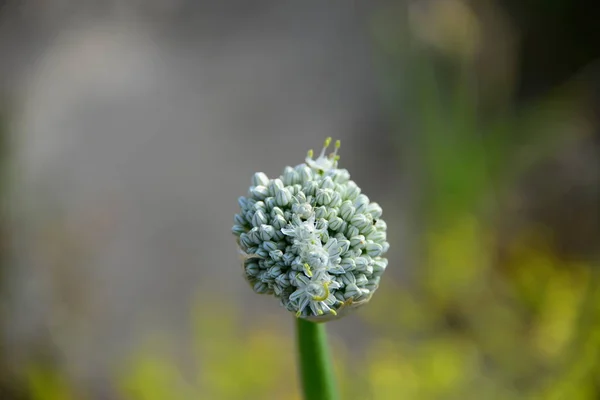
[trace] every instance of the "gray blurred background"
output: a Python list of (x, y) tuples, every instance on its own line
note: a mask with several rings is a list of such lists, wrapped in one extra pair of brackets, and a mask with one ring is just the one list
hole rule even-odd
[(11, 241), (17, 249), (8, 281), (8, 355), (20, 360), (38, 346), (51, 346), (70, 372), (84, 379), (98, 378), (139, 339), (139, 332), (162, 328), (184, 336), (194, 295), (209, 290), (214, 298), (244, 304), (244, 314), (271, 313), (287, 318), (274, 300), (254, 295), (241, 277), (240, 259), (230, 231), (239, 196), (245, 194), (254, 170), (277, 176), (285, 166), (301, 163), (309, 147), (319, 150), (326, 135), (341, 139), (343, 164), (368, 194), (385, 205), (396, 171), (382, 114), (369, 35), (369, 15), (376, 3), (336, 1), (310, 5), (304, 2), (242, 1), (208, 3), (191, 1), (7, 2), (0, 15), (0, 88), (16, 100), (10, 127), (14, 141), (14, 189), (11, 207)]
[[(551, 338), (560, 323), (544, 325), (543, 298), (576, 299), (560, 283), (583, 295), (580, 320), (600, 329), (593, 304), (600, 302), (597, 276), (600, 234), (599, 45), (598, 16), (582, 1), (556, 0), (550, 7), (537, 1), (489, 0), (259, 1), (127, 0), (0, 0), (0, 197), (2, 209), (0, 232), (0, 400), (163, 399), (117, 396), (114, 374), (149, 335), (164, 332), (180, 365), (187, 365), (194, 332), (190, 327), (194, 314), (213, 314), (240, 321), (231, 331), (249, 338), (263, 319), (274, 321), (284, 339), (292, 337), (292, 318), (270, 297), (256, 296), (244, 281), (231, 228), (239, 196), (244, 195), (256, 170), (277, 177), (285, 166), (301, 163), (310, 147), (318, 151), (327, 135), (342, 140), (341, 163), (368, 196), (383, 206), (391, 245), (386, 285), (366, 312), (328, 324), (337, 344), (366, 352), (349, 352), (359, 373), (348, 378), (349, 398), (395, 399), (482, 398), (497, 392), (500, 399), (555, 398), (535, 392), (547, 381), (563, 382), (551, 373), (563, 371), (575, 388), (591, 388), (578, 398), (597, 399), (599, 362), (587, 362), (585, 375), (565, 361), (590, 352), (575, 345), (586, 342), (586, 329), (573, 328), (571, 347), (550, 360), (544, 346), (535, 354), (534, 327)], [(408, 350), (396, 361), (375, 359), (368, 375), (372, 347), (404, 344), (413, 351), (438, 340), (464, 355), (456, 336), (476, 347), (480, 363), (457, 391), (438, 389), (439, 369), (420, 373)], [(27, 368), (40, 362), (64, 377), (86, 396), (30, 395)], [(554, 260), (552, 280), (529, 259), (512, 262), (513, 248), (536, 248), (538, 235), (548, 239), (539, 251)], [(293, 391), (247, 393), (242, 396), (206, 394), (168, 398), (297, 399)], [(534, 282), (559, 282), (545, 291), (521, 282), (518, 273), (531, 267)], [(420, 381), (424, 386), (414, 392), (386, 385)], [(457, 240), (434, 262), (437, 246), (444, 238)], [(471, 218), (483, 227), (473, 235), (460, 230)], [(557, 322), (568, 319), (553, 304), (546, 305)], [(274, 359), (286, 352), (274, 345), (266, 357)], [(472, 249), (487, 251), (481, 260), (468, 258)], [(442, 349), (415, 358), (436, 360)], [(468, 281), (469, 264), (482, 274)], [(488, 235), (496, 241), (488, 250), (481, 241)], [(221, 341), (233, 349), (236, 342), (227, 337)], [(579, 286), (564, 276), (582, 277)], [(207, 333), (207, 344), (222, 340)], [(236, 308), (234, 317), (221, 310)], [(444, 369), (465, 372), (466, 366)], [(235, 375), (236, 366), (222, 371)], [(251, 351), (250, 362), (261, 355)], [(589, 348), (600, 348), (591, 338)]]

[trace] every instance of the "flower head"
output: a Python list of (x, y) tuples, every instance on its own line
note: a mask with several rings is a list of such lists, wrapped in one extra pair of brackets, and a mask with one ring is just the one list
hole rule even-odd
[(340, 142), (336, 141), (333, 153), (325, 154), (332, 140), (328, 137), (319, 156), (315, 161), (310, 150), (304, 164), (285, 168), (282, 176), (270, 180), (263, 172), (254, 174), (247, 196), (239, 198), (240, 212), (235, 215), (232, 231), (245, 258), (243, 265), (246, 278), (256, 293), (271, 294), (280, 299), (282, 305), (297, 316), (317, 321), (324, 321), (341, 316), (343, 311), (365, 304), (379, 285), (379, 281), (388, 264), (384, 256), (389, 247), (386, 237), (387, 226), (381, 218), (381, 207), (370, 200), (351, 179), (347, 170), (338, 168)]

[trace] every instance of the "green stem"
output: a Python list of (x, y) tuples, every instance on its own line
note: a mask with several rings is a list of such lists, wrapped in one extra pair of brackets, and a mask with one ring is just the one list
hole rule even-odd
[(336, 400), (339, 398), (337, 393), (334, 375), (328, 348), (325, 327), (323, 323), (314, 323), (297, 317), (297, 331), (298, 351), (301, 379), (304, 396), (305, 400)]

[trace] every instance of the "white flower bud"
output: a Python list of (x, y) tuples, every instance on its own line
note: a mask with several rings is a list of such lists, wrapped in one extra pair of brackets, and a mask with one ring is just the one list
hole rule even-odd
[(305, 196), (310, 196), (314, 197), (319, 187), (318, 183), (315, 181), (308, 181), (306, 182), (305, 182), (302, 188), (302, 191), (307, 195)]
[(240, 225), (243, 226), (248, 225), (248, 222), (239, 214), (235, 214), (234, 218), (234, 222), (236, 225)]
[(365, 289), (369, 290), (371, 292), (375, 291), (378, 287), (379, 286), (380, 278), (379, 276), (375, 276), (371, 278), (370, 278), (369, 282), (366, 286), (365, 284)]
[[(370, 223), (360, 230), (361, 234), (365, 235), (363, 236), (368, 236), (377, 231), (376, 230), (376, 229), (372, 223), (372, 221), (370, 221)], [(367, 214), (369, 217), (371, 216)]]
[(338, 214), (338, 210), (334, 208), (329, 208), (328, 210), (326, 219), (329, 220), (334, 219)]
[(267, 224), (268, 222), (267, 216), (265, 215), (264, 211), (260, 210), (257, 210), (252, 219), (252, 224), (255, 228), (263, 224)]
[(373, 273), (377, 275), (381, 275), (385, 270), (387, 267), (388, 262), (387, 259), (383, 258), (379, 258), (373, 262)]
[(350, 200), (346, 200), (341, 204), (340, 209), (340, 216), (346, 221), (350, 221), (352, 217), (353, 217), (355, 213), (355, 209), (352, 202)]
[(339, 230), (342, 226), (344, 222), (341, 218), (337, 217), (332, 218), (329, 223), (329, 228), (334, 231), (335, 231)]
[(248, 263), (245, 267), (245, 271), (248, 276), (251, 277), (255, 277), (259, 274), (260, 270), (259, 265), (255, 263)]
[(320, 185), (322, 189), (335, 189), (335, 184), (329, 176), (327, 176), (321, 181), (321, 185)]
[(367, 258), (363, 256), (360, 256), (355, 258), (356, 268), (357, 270), (362, 272), (366, 271), (369, 262)]
[(252, 246), (254, 244), (247, 233), (241, 233), (240, 238), (240, 244), (246, 249)]
[(272, 239), (272, 238), (274, 234), (275, 230), (272, 226), (264, 224), (262, 224), (259, 229), (259, 232), (261, 240), (266, 241)]
[(349, 285), (354, 284), (356, 283), (356, 279), (355, 275), (349, 272), (347, 272), (340, 276), (341, 283), (342, 282), (345, 286)]
[(360, 233), (358, 229), (353, 225), (348, 225), (346, 232), (346, 237), (350, 237), (349, 238), (356, 236)]
[(344, 184), (349, 181), (350, 177), (350, 176), (349, 172), (345, 169), (336, 169), (334, 170), (330, 170), (329, 176), (331, 176), (333, 181), (336, 183), (340, 184)]
[(258, 263), (262, 270), (263, 269), (268, 269), (274, 265), (275, 265), (275, 262), (271, 259), (267, 258), (265, 259), (260, 259), (259, 258)]
[(262, 245), (263, 249), (269, 252), (272, 251), (277, 250), (277, 244), (271, 241), (266, 241), (262, 243)]
[(249, 207), (248, 204), (248, 200), (247, 198), (242, 196), (238, 198), (238, 203), (242, 211), (246, 211)]
[(282, 209), (278, 207), (273, 207), (271, 210), (270, 214), (271, 218), (275, 218), (276, 215), (282, 216), (283, 218), (284, 213)]
[[(345, 221), (343, 221), (341, 225), (337, 230), (337, 233), (335, 234), (342, 234), (347, 231), (348, 225), (349, 224)], [(344, 237), (346, 237), (345, 235)]]
[(297, 174), (299, 178), (299, 182), (303, 184), (307, 183), (308, 182), (314, 182), (313, 179), (313, 174), (311, 169), (305, 165), (302, 164), (298, 166), (297, 165), (296, 170)]
[(382, 254), (387, 252), (389, 249), (389, 242), (384, 242), (382, 245)]
[(261, 258), (266, 258), (269, 256), (269, 252), (263, 248), (258, 248), (255, 254)]
[(354, 283), (355, 284), (350, 284), (346, 286), (344, 292), (344, 296), (346, 300), (351, 299), (360, 298), (362, 295), (362, 293), (356, 284)]
[(274, 251), (270, 251), (269, 254), (270, 259), (274, 261), (274, 262), (278, 262), (282, 261), (283, 256), (283, 252), (280, 250), (272, 250)]
[(321, 240), (323, 244), (327, 243), (329, 240), (329, 235), (327, 231), (324, 231), (320, 236)]
[(371, 242), (366, 244), (366, 252), (369, 256), (374, 257), (381, 255), (383, 249), (382, 245), (381, 245), (377, 243)]
[(349, 257), (347, 258), (342, 258), (341, 263), (340, 265), (343, 267), (346, 272), (353, 271), (356, 267), (356, 262), (354, 258)]
[(266, 198), (269, 194), (267, 187), (263, 186), (256, 186), (252, 188), (251, 192), (255, 199), (262, 200)]
[(289, 167), (286, 167), (281, 178), (282, 181), (285, 186), (289, 186), (294, 184), (294, 180), (296, 173), (293, 168)]
[(289, 286), (290, 282), (289, 283), (289, 278), (280, 268), (281, 273), (275, 278), (275, 282), (279, 285), (285, 288), (285, 287)]
[(275, 279), (282, 273), (281, 268), (281, 267), (277, 265), (273, 265), (275, 266), (270, 267), (267, 272), (269, 276)]
[(343, 198), (348, 200), (355, 200), (360, 193), (361, 191), (359, 187), (353, 182), (349, 181), (346, 186), (346, 189)]
[(380, 219), (378, 219), (375, 224), (375, 228), (379, 231), (386, 232), (387, 230), (387, 225), (384, 220)]
[(247, 228), (244, 227), (236, 224), (232, 228), (232, 232), (237, 236), (241, 235), (243, 233), (247, 232)]
[(334, 191), (330, 202), (328, 206), (334, 209), (338, 209), (342, 202), (342, 200), (341, 195), (338, 193)]
[(281, 179), (277, 178), (270, 181), (267, 187), (268, 188), (268, 192), (270, 196), (276, 196), (277, 192), (281, 190), (285, 187)]
[(292, 198), (292, 196), (288, 189), (283, 189), (278, 191), (275, 197), (276, 201), (275, 201), (277, 206), (282, 207), (283, 207), (287, 206), (290, 202)]
[(268, 198), (264, 199), (265, 207), (266, 210), (271, 210), (275, 207), (277, 206), (276, 199), (275, 197), (266, 197)]
[(300, 185), (296, 185), (296, 184), (287, 187), (293, 197), (300, 193), (304, 193), (302, 192), (302, 188)]
[(366, 195), (362, 194), (360, 194), (356, 199), (354, 203), (354, 206), (356, 210), (356, 213), (361, 213), (359, 214), (365, 213), (369, 204), (369, 199)]
[(269, 289), (267, 284), (259, 281), (254, 285), (254, 291), (259, 294), (267, 294), (269, 293)]
[(366, 238), (362, 235), (357, 235), (350, 238), (350, 246), (353, 247), (364, 248), (365, 244), (366, 244), (365, 239)]
[(273, 240), (277, 240), (278, 241), (283, 240), (285, 236), (281, 231), (281, 229), (277, 229), (279, 230), (275, 230), (273, 237)]
[(320, 219), (328, 219), (328, 211), (326, 207), (324, 206), (314, 207), (315, 214), (315, 218)]
[(330, 189), (318, 189), (316, 195), (316, 200), (317, 204), (326, 206), (331, 202), (333, 191)]
[(363, 274), (358, 274), (356, 277), (356, 282), (359, 287), (361, 287), (367, 284), (368, 282), (368, 281), (367, 277)]
[(371, 202), (367, 207), (367, 212), (375, 219), (377, 219), (381, 217), (383, 211), (382, 210), (380, 206), (375, 202)]
[(365, 228), (369, 225), (373, 223), (372, 222), (365, 214), (356, 214), (351, 220), (351, 224), (356, 227), (359, 231)]
[(341, 253), (343, 254), (347, 252), (349, 250), (350, 246), (350, 241), (346, 239), (337, 239), (338, 243), (339, 247), (340, 245)]
[(316, 229), (319, 230), (324, 231), (331, 227), (330, 226), (327, 220), (323, 218), (319, 219), (318, 219), (316, 223)]
[(246, 248), (246, 253), (249, 254), (255, 255), (259, 248), (255, 245)]
[(308, 203), (296, 203), (298, 204), (293, 204), (292, 209), (292, 211), (302, 218), (307, 219), (313, 214), (313, 210), (312, 206)]
[(269, 179), (266, 174), (265, 174), (261, 172), (258, 172), (253, 175), (252, 180), (252, 186), (267, 186), (269, 182)]
[(367, 239), (368, 239), (376, 243), (378, 243), (382, 244), (386, 240), (386, 236), (385, 232), (374, 230), (373, 232), (368, 235), (367, 234)]
[(282, 261), (284, 266), (287, 267), (291, 266), (292, 263), (296, 255), (286, 250), (287, 251), (283, 254)]
[(272, 219), (272, 221), (271, 222), (273, 227), (278, 230), (279, 230), (286, 226), (287, 225), (287, 221), (283, 216), (277, 215)]

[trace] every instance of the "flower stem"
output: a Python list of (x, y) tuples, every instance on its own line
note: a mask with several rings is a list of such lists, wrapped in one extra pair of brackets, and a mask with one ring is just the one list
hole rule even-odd
[(300, 372), (303, 391), (305, 400), (336, 400), (339, 398), (337, 393), (334, 375), (328, 348), (325, 328), (325, 324), (314, 323), (301, 318), (296, 318), (297, 330), (298, 354), (300, 365)]

